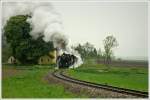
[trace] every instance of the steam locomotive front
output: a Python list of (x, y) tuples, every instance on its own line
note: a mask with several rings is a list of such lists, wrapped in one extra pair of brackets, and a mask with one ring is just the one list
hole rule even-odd
[(58, 56), (56, 62), (57, 62), (57, 66), (60, 68), (70, 68), (68, 67), (75, 65), (73, 64), (77, 61), (77, 57), (73, 55), (64, 53), (60, 56)]

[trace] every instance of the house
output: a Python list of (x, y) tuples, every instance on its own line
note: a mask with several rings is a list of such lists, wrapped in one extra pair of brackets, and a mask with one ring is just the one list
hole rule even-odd
[(56, 64), (56, 51), (55, 50), (48, 53), (50, 54), (42, 56), (38, 59), (38, 64)]
[(14, 56), (10, 56), (12, 57), (9, 57), (8, 62), (8, 64), (13, 64), (17, 63), (17, 61)]
[[(38, 64), (56, 64), (56, 50), (50, 52), (46, 55), (42, 56), (38, 59)], [(10, 58), (9, 56), (8, 63), (9, 64), (15, 64), (20, 62), (13, 56), (11, 56)]]

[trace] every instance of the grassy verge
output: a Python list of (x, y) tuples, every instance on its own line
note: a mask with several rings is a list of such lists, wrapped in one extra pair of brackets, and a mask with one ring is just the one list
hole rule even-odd
[[(65, 98), (76, 97), (78, 96), (70, 92), (65, 90), (63, 86), (56, 84), (49, 84), (45, 81), (41, 79), (52, 69), (46, 68), (45, 69), (39, 68), (34, 68), (31, 70), (23, 70), (23, 73), (19, 72), (19, 74), (14, 74), (14, 75), (3, 79), (2, 82), (2, 97), (5, 98)], [(12, 68), (12, 66), (8, 66), (4, 68), (7, 69), (11, 68), (10, 67)], [(30, 68), (32, 67), (34, 66), (30, 66)], [(15, 67), (14, 65), (13, 67)], [(18, 65), (17, 67), (19, 67)], [(22, 67), (23, 69), (23, 66)]]
[(143, 91), (148, 91), (148, 69), (143, 67), (116, 67), (110, 66), (110, 68), (107, 68), (106, 66), (98, 64), (96, 65), (97, 64), (92, 65), (94, 64), (88, 65), (90, 64), (85, 64), (80, 67), (76, 69), (71, 69), (67, 70), (67, 74), (68, 74), (73, 77), (79, 79), (83, 80), (97, 83), (110, 85), (118, 87), (126, 88), (131, 89)]

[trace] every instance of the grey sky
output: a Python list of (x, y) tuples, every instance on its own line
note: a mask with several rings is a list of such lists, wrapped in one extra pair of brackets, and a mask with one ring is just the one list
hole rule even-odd
[(148, 10), (147, 6), (148, 7), (147, 3), (137, 2), (85, 2), (56, 2), (51, 3), (53, 4), (55, 8), (62, 16), (64, 27), (66, 34), (70, 37), (71, 43), (71, 44), (75, 44), (80, 43), (82, 44), (88, 41), (89, 42), (93, 44), (96, 48), (101, 48), (103, 51), (103, 42), (102, 42), (106, 36), (110, 34), (114, 35), (117, 39), (119, 43), (119, 47), (114, 50), (117, 57), (122, 57), (126, 58), (127, 57), (139, 59), (143, 59), (147, 57), (148, 55)]

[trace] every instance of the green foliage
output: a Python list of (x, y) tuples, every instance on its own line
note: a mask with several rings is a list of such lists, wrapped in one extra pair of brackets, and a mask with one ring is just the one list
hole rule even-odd
[(103, 40), (104, 44), (105, 54), (104, 52), (105, 59), (105, 63), (108, 64), (111, 62), (111, 58), (113, 54), (112, 48), (113, 50), (113, 48), (118, 46), (118, 43), (116, 39), (113, 35), (109, 35), (111, 36), (107, 36), (104, 40), (104, 42)]
[(12, 55), (11, 48), (8, 46), (4, 46), (6, 47), (2, 47), (2, 63), (6, 63), (11, 55)]
[(4, 33), (6, 37), (7, 42), (9, 43), (12, 50), (12, 55), (18, 59), (21, 63), (37, 63), (39, 57), (43, 55), (48, 54), (49, 51), (53, 49), (53, 44), (51, 42), (47, 42), (47, 43), (42, 40), (43, 36), (41, 36), (37, 39), (36, 40), (32, 39), (32, 38), (29, 33), (31, 30), (30, 24), (26, 22), (26, 21), (28, 17), (26, 14), (26, 16), (22, 15), (18, 15), (18, 16), (11, 17), (8, 21), (5, 27), (4, 28)]
[(12, 55), (11, 49), (9, 44), (6, 43), (6, 37), (5, 39), (4, 34), (2, 34), (2, 63), (6, 63), (11, 55)]
[(93, 45), (88, 42), (87, 42), (84, 44), (83, 45), (79, 44), (75, 47), (74, 46), (75, 50), (76, 50), (80, 53), (82, 58), (96, 58), (100, 56), (100, 54), (96, 49), (94, 46), (95, 45)]

